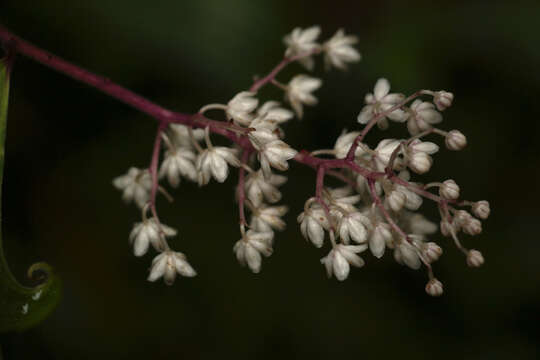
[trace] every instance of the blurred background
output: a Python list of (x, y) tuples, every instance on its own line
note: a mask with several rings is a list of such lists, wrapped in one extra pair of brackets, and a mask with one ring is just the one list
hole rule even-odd
[[(442, 150), (426, 180), (456, 179), (465, 198), (490, 201), (493, 213), (480, 237), (463, 239), (466, 246), (482, 250), (487, 262), (481, 269), (468, 269), (462, 256), (445, 237), (433, 237), (446, 251), (434, 270), (446, 287), (441, 299), (425, 295), (426, 272), (409, 270), (395, 263), (389, 252), (380, 262), (366, 253), (367, 266), (355, 270), (345, 283), (327, 279), (319, 260), (328, 250), (315, 249), (302, 238), (295, 218), (314, 189), (314, 172), (293, 164), (289, 182), (283, 189), (285, 203), (290, 206), (287, 231), (277, 235), (274, 256), (264, 261), (262, 273), (255, 275), (237, 264), (231, 249), (239, 237), (233, 193), (235, 175), (222, 185), (213, 182), (202, 190), (185, 181), (174, 193), (176, 203), (159, 202), (161, 219), (181, 232), (171, 246), (186, 253), (199, 275), (193, 279), (179, 279), (173, 287), (145, 281), (152, 255), (135, 259), (126, 241), (133, 222), (140, 218), (137, 208), (124, 205), (110, 181), (131, 167), (148, 165), (156, 122), (88, 87), (22, 57), (17, 60), (12, 79), (3, 198), (4, 245), (12, 271), (23, 281), (27, 266), (42, 259), (54, 266), (64, 281), (64, 296), (58, 308), (42, 325), (28, 332), (0, 336), (5, 359), (168, 359), (173, 358), (208, 359), (233, 356), (237, 359), (360, 357), (432, 359), (539, 359), (540, 284), (538, 222), (539, 112), (535, 95), (540, 92), (540, 4), (536, 1), (325, 1), (117, 0), (61, 1), (1, 0), (0, 22), (30, 41), (92, 71), (102, 74), (172, 109), (194, 113), (203, 103), (224, 102), (250, 85), (254, 75), (267, 73), (283, 55), (282, 37), (294, 27), (320, 24), (326, 39), (341, 27), (358, 36), (363, 61), (346, 72), (324, 72), (319, 61), (315, 74), (324, 78), (319, 107), (307, 109), (305, 119), (287, 125), (288, 138), (298, 148), (313, 149), (331, 147), (343, 128), (357, 129), (356, 117), (377, 78), (387, 76), (396, 92), (411, 93), (420, 88), (452, 90), (456, 95), (454, 106), (445, 112), (444, 129), (460, 129), (470, 140), (466, 150), (455, 154)], [(284, 82), (303, 69), (295, 65), (278, 77)], [(405, 128), (393, 124), (388, 136), (405, 136)], [(426, 202), (425, 213), (436, 221), (435, 207)], [(374, 145), (382, 135), (376, 130), (367, 140)], [(267, 90), (267, 96), (280, 96), (277, 91)]]

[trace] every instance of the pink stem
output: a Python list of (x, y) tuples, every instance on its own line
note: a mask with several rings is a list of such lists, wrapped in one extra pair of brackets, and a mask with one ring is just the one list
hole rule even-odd
[[(253, 152), (253, 147), (247, 136), (250, 129), (240, 128), (232, 124), (211, 120), (199, 114), (189, 114), (170, 111), (131, 91), (114, 83), (110, 79), (99, 76), (55, 56), (46, 51), (35, 46), (16, 36), (7, 29), (0, 25), (0, 40), (7, 50), (9, 54), (18, 53), (33, 59), (42, 64), (81, 82), (85, 83), (158, 120), (160, 124), (158, 134), (170, 123), (177, 123), (196, 128), (202, 128), (209, 127), (211, 132), (224, 136), (244, 149)], [(399, 108), (409, 101), (420, 95), (423, 91), (418, 91), (401, 102), (384, 112), (379, 114), (370, 121), (353, 143), (345, 159), (322, 159), (312, 156), (306, 151), (299, 152), (293, 160), (297, 162), (315, 168), (323, 164), (326, 171), (333, 169), (347, 168), (363, 176), (367, 179), (374, 179), (386, 176), (385, 173), (371, 171), (358, 165), (354, 161), (354, 154), (359, 143), (380, 118)], [(254, 83), (250, 90), (255, 91), (274, 79), (277, 74), (288, 64), (301, 58), (318, 53), (321, 50), (315, 50), (309, 53), (283, 59), (268, 75)], [(150, 170), (153, 178), (152, 199), (152, 211), (155, 216), (155, 198), (157, 190), (157, 168), (159, 160), (159, 149), (161, 141), (161, 136), (157, 135), (155, 142)], [(395, 176), (388, 178), (394, 182), (406, 186), (413, 191), (437, 202), (442, 201), (439, 197), (405, 181)], [(243, 132), (240, 136), (232, 130)]]
[(268, 83), (272, 82), (280, 71), (284, 68), (289, 64), (302, 58), (310, 56), (316, 54), (321, 51), (317, 49), (307, 53), (301, 54), (296, 55), (289, 58), (285, 57), (268, 75), (254, 82), (249, 91), (256, 92), (262, 87)]
[[(240, 167), (239, 170), (237, 189), (237, 198), (239, 209), (239, 216), (241, 225), (247, 225), (245, 214), (245, 171), (244, 167)], [(250, 150), (244, 150), (241, 157), (241, 161), (242, 165), (247, 164), (250, 154)]]
[(152, 182), (150, 201), (150, 207), (153, 215), (156, 220), (159, 224), (159, 219), (157, 215), (156, 204), (156, 200), (159, 183), (158, 175), (159, 155), (161, 147), (162, 133), (166, 127), (165, 122), (159, 125), (155, 139), (153, 147), (152, 156), (150, 165), (149, 170), (151, 176)]

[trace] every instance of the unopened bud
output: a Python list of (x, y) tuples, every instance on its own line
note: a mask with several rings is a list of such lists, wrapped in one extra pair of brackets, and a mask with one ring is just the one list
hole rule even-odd
[(439, 191), (440, 195), (446, 199), (453, 200), (459, 198), (460, 193), (460, 189), (458, 185), (454, 182), (456, 181), (450, 179), (443, 182), (442, 186), (440, 186)]
[(473, 235), (477, 235), (481, 233), (482, 231), (482, 226), (481, 222), (477, 219), (472, 218), (467, 222), (463, 225), (463, 230), (466, 234)]
[(461, 150), (466, 147), (467, 143), (467, 140), (465, 136), (460, 131), (456, 130), (450, 130), (452, 131), (448, 132), (445, 138), (445, 142), (446, 146), (449, 150), (457, 151)]
[(436, 92), (434, 96), (434, 103), (439, 111), (443, 111), (447, 108), (451, 106), (453, 101), (454, 97), (453, 93), (442, 90), (437, 92)]
[(467, 265), (470, 267), (480, 267), (484, 262), (484, 258), (481, 252), (474, 249), (473, 249), (468, 252), (466, 262), (467, 260)]
[(421, 174), (428, 172), (432, 165), (433, 160), (432, 159), (429, 155), (423, 152), (417, 152), (412, 155), (409, 162), (408, 167), (416, 173)]
[(433, 277), (426, 285), (425, 289), (426, 293), (430, 295), (435, 297), (440, 296), (443, 294), (443, 285), (438, 279), (434, 278)]
[(406, 200), (406, 196), (403, 192), (395, 190), (394, 190), (387, 196), (387, 200), (388, 204), (393, 211), (395, 212), (399, 212), (404, 206), (407, 199)]
[(423, 254), (427, 261), (430, 263), (437, 261), (442, 254), (443, 252), (442, 248), (435, 243), (433, 242), (429, 242), (423, 245)]
[(481, 201), (475, 202), (472, 207), (472, 212), (473, 210), (474, 215), (481, 219), (486, 219), (489, 217), (490, 213), (490, 205), (488, 201), (483, 200)]

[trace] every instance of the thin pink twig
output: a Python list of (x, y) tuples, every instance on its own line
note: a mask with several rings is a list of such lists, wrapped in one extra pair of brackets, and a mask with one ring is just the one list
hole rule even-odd
[(253, 92), (257, 92), (260, 88), (274, 80), (278, 73), (289, 64), (302, 58), (306, 57), (311, 56), (320, 52), (321, 50), (317, 49), (306, 53), (296, 55), (288, 58), (286, 57), (266, 76), (254, 82), (249, 91)]
[[(238, 181), (236, 193), (237, 193), (237, 198), (239, 209), (239, 216), (240, 224), (247, 226), (247, 222), (245, 216), (245, 168), (241, 166), (239, 169)], [(246, 150), (242, 151), (241, 162), (243, 166), (247, 164), (250, 154), (250, 150)]]

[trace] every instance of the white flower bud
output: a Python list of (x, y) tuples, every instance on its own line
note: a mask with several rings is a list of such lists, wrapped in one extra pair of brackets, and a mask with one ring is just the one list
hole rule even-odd
[(380, 222), (374, 229), (369, 239), (369, 246), (370, 250), (375, 257), (380, 258), (384, 255), (386, 244), (392, 240), (392, 234), (389, 225), (385, 223)]
[(394, 212), (398, 212), (401, 211), (405, 204), (407, 199), (406, 195), (402, 192), (398, 190), (393, 190), (386, 196), (386, 200), (389, 206)]
[(430, 263), (437, 261), (442, 254), (443, 252), (442, 248), (435, 243), (433, 242), (429, 242), (423, 245), (423, 254), (426, 260)]
[(464, 224), (463, 224), (462, 228), (465, 233), (473, 236), (476, 235), (480, 234), (482, 231), (482, 226), (481, 222), (477, 219), (471, 218), (471, 219)]
[(273, 239), (273, 232), (257, 232), (249, 229), (240, 240), (236, 242), (233, 248), (233, 251), (236, 255), (237, 259), (242, 266), (248, 265), (253, 273), (260, 273), (262, 258), (261, 254), (267, 257), (273, 253), (272, 245)]
[(486, 219), (489, 217), (490, 213), (490, 205), (488, 201), (483, 200), (481, 201), (475, 202), (472, 207), (472, 212), (473, 210), (474, 215), (481, 219)]
[(254, 211), (251, 222), (250, 226), (254, 231), (261, 232), (272, 232), (273, 229), (278, 230), (284, 230), (287, 224), (280, 218), (285, 215), (288, 210), (287, 206), (282, 206), (268, 207), (263, 205)]
[(459, 186), (455, 183), (455, 181), (450, 179), (443, 182), (444, 183), (440, 186), (439, 191), (440, 195), (446, 199), (453, 200), (458, 199), (460, 194), (460, 190)]
[(433, 161), (431, 157), (427, 153), (421, 152), (417, 152), (410, 157), (408, 165), (411, 170), (419, 174), (423, 174), (429, 171), (432, 165)]
[(418, 255), (416, 248), (412, 245), (405, 241), (402, 241), (394, 250), (394, 257), (397, 262), (401, 264), (404, 264), (412, 269), (416, 270), (420, 268), (421, 264), (421, 261)]
[(344, 243), (348, 244), (351, 240), (357, 243), (362, 243), (366, 241), (367, 237), (367, 232), (365, 224), (369, 223), (369, 219), (360, 213), (358, 212), (354, 212), (342, 217), (339, 224), (338, 228), (340, 236)]
[(153, 282), (162, 277), (163, 277), (166, 285), (172, 285), (176, 277), (177, 273), (183, 276), (188, 277), (196, 276), (196, 272), (187, 261), (185, 255), (179, 252), (174, 252), (169, 250), (160, 254), (154, 258), (149, 276), (147, 281)]
[(333, 248), (327, 256), (321, 259), (321, 263), (325, 265), (329, 279), (333, 275), (340, 281), (345, 280), (348, 276), (350, 269), (350, 265), (357, 267), (362, 267), (364, 264), (364, 260), (355, 254), (365, 251), (367, 249), (367, 245), (345, 245), (339, 244), (333, 247)]
[(213, 148), (204, 150), (197, 158), (196, 163), (196, 167), (198, 171), (198, 182), (200, 186), (207, 184), (212, 176), (213, 176), (215, 180), (221, 183), (225, 181), (229, 173), (228, 164), (235, 166), (240, 166), (240, 163), (236, 156), (236, 149), (233, 149), (225, 147), (211, 147)]
[(437, 92), (436, 92), (434, 96), (434, 103), (439, 111), (442, 111), (451, 106), (453, 101), (454, 97), (453, 93), (442, 90)]
[(472, 249), (468, 252), (466, 262), (467, 260), (467, 265), (470, 267), (480, 267), (484, 262), (484, 258), (481, 252), (474, 249)]
[(446, 146), (449, 150), (457, 151), (461, 150), (466, 147), (467, 143), (467, 140), (464, 134), (457, 130), (452, 130), (447, 133), (447, 134), (445, 138), (445, 142)]
[(134, 226), (130, 234), (129, 239), (130, 243), (133, 245), (134, 255), (139, 257), (145, 255), (150, 245), (151, 245), (158, 251), (162, 251), (166, 245), (165, 237), (171, 237), (177, 234), (176, 230), (163, 224), (159, 224), (153, 217), (149, 219), (146, 219), (142, 222), (134, 224)]
[(301, 225), (301, 232), (305, 239), (310, 241), (318, 248), (322, 247), (324, 239), (324, 230), (330, 227), (326, 215), (322, 209), (311, 209), (306, 212), (308, 213), (303, 212), (299, 215), (297, 220)]
[(455, 214), (455, 218), (460, 225), (462, 225), (471, 220), (472, 219), (472, 215), (468, 212), (464, 210), (458, 210)]
[(443, 294), (443, 285), (438, 279), (434, 278), (433, 277), (426, 285), (425, 290), (428, 295), (433, 296), (435, 297), (440, 296)]

